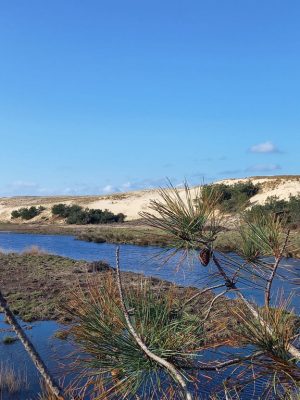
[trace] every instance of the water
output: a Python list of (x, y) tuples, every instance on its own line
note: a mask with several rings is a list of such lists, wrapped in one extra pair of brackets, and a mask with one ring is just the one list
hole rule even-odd
[[(201, 266), (196, 257), (191, 257), (190, 259), (180, 263), (180, 254), (172, 258), (167, 263), (163, 263), (166, 258), (166, 250), (154, 246), (145, 247), (133, 245), (120, 245), (121, 265), (121, 270), (136, 272), (170, 281), (180, 285), (187, 286), (202, 287), (209, 282), (210, 274), (216, 269), (211, 265), (205, 268)], [(97, 243), (80, 241), (71, 236), (48, 235), (34, 234), (22, 234), (6, 232), (0, 232), (0, 250), (15, 252), (20, 252), (32, 246), (37, 246), (49, 253), (55, 254), (79, 260), (85, 260), (89, 261), (102, 260), (109, 262), (112, 266), (115, 265), (115, 253), (116, 245), (109, 243)], [(299, 292), (299, 286), (294, 285), (281, 279), (277, 278), (274, 282), (274, 293), (280, 289), (284, 289), (285, 293), (292, 295), (292, 305), (300, 312)], [(249, 284), (243, 280), (238, 283), (246, 296), (254, 298), (258, 303), (262, 303), (263, 299), (263, 292), (258, 283), (253, 289), (253, 284), (249, 289)], [(294, 281), (300, 280), (300, 260), (288, 259), (283, 264), (289, 266), (290, 270), (288, 274)], [(229, 254), (225, 257), (229, 257), (239, 261), (242, 261), (233, 254)], [(279, 274), (283, 276), (287, 275), (287, 272), (279, 269)]]
[[(15, 375), (21, 377), (21, 383), (22, 391), (17, 393), (12, 394), (6, 393), (2, 394), (0, 390), (0, 400), (13, 399), (23, 400), (36, 399), (37, 395), (40, 391), (40, 377), (35, 367), (20, 341), (17, 341), (11, 344), (4, 344), (3, 339), (8, 336), (15, 337), (14, 333), (11, 331), (10, 326), (3, 321), (3, 314), (0, 314), (0, 368), (4, 366), (13, 366)], [(19, 321), (25, 329), (26, 333), (35, 346), (38, 352), (46, 363), (51, 372), (57, 377), (61, 376), (63, 371), (62, 364), (66, 359), (67, 355), (72, 351), (72, 345), (66, 341), (59, 340), (54, 337), (55, 332), (62, 327), (57, 323), (53, 321), (45, 321), (30, 323), (25, 323)]]
[[(202, 267), (196, 259), (186, 260), (179, 265), (180, 254), (163, 264), (161, 258), (166, 251), (156, 247), (143, 247), (132, 245), (121, 245), (121, 270), (137, 272), (171, 281), (184, 286), (202, 287), (209, 277), (213, 266)], [(89, 242), (80, 241), (71, 236), (66, 236), (31, 234), (17, 234), (3, 231), (0, 235), (0, 247), (1, 251), (20, 252), (31, 246), (37, 246), (47, 252), (79, 260), (93, 261), (100, 260), (105, 260), (111, 264), (115, 265), (115, 253), (116, 245), (107, 243), (100, 244)], [(60, 356), (68, 354), (72, 348), (68, 342), (58, 340), (53, 337), (54, 332), (60, 327), (57, 323), (50, 321), (31, 323), (32, 329), (27, 331), (50, 370), (59, 374), (58, 347)], [(11, 398), (23, 400), (33, 398), (39, 389), (39, 377), (34, 367), (22, 347), (20, 342), (9, 345), (0, 344), (0, 362), (11, 361), (17, 370), (26, 370), (28, 378), (28, 388), (26, 384), (20, 396)], [(294, 293), (292, 304), (299, 312), (300, 306), (298, 290), (295, 286), (277, 278), (274, 284), (275, 289), (284, 289), (286, 293)], [(255, 289), (247, 287), (247, 282), (239, 282), (243, 287), (245, 295), (251, 296), (260, 303), (263, 298), (263, 293), (258, 284)], [(296, 281), (300, 278), (300, 260), (289, 259), (284, 262), (289, 265), (290, 270), (288, 274)], [(8, 327), (0, 319), (0, 341), (7, 333), (1, 330)], [(246, 392), (243, 398), (250, 399), (255, 397)], [(233, 253), (228, 256), (240, 261)], [(287, 274), (285, 270), (280, 270), (281, 275)], [(9, 398), (0, 396), (0, 400), (4, 400)], [(219, 375), (220, 381), (223, 376)]]

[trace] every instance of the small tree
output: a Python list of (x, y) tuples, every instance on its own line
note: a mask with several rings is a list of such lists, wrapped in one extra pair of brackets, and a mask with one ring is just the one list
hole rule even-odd
[[(274, 282), (279, 272), (281, 277), (289, 278), (283, 257), (289, 245), (289, 231), (285, 229), (284, 220), (270, 214), (253, 220), (245, 218), (239, 227), (242, 244), (237, 258), (216, 251), (214, 244), (224, 219), (219, 209), (219, 193), (212, 191), (191, 190), (186, 184), (184, 191), (172, 187), (160, 190), (161, 200), (152, 200), (150, 207), (152, 211), (141, 214), (147, 224), (166, 232), (173, 241), (170, 257), (180, 251), (180, 259), (197, 256), (199, 272), (210, 263), (207, 285), (203, 288), (195, 291), (183, 300), (174, 288), (170, 291), (153, 290), (151, 286), (142, 284), (138, 287), (123, 289), (120, 271), (119, 249), (116, 254), (116, 276), (110, 276), (108, 281), (91, 285), (88, 291), (76, 292), (70, 309), (77, 322), (71, 330), (84, 355), (79, 364), (85, 363), (88, 374), (100, 379), (103, 396), (112, 397), (143, 399), (154, 398), (174, 398), (199, 399), (197, 381), (205, 385), (205, 376), (209, 370), (216, 373), (222, 369), (229, 379), (224, 380), (223, 396), (211, 395), (213, 399), (222, 398), (229, 399), (233, 392), (235, 397), (250, 383), (263, 377), (265, 381), (263, 398), (291, 398), (298, 393), (300, 378), (299, 323), (298, 318), (283, 295), (277, 296), (274, 292)], [(249, 353), (238, 357), (227, 352), (227, 358), (203, 363), (202, 352), (225, 343), (229, 344), (242, 346)], [(257, 304), (245, 296), (245, 287), (259, 288), (264, 295), (264, 304)], [(211, 293), (211, 299), (203, 303), (204, 293)], [(226, 310), (225, 316), (221, 311), (223, 306)], [(88, 388), (93, 386), (89, 380)], [(233, 374), (238, 369), (239, 375)]]
[[(274, 283), (278, 276), (288, 282), (292, 279), (283, 257), (289, 246), (289, 231), (286, 227), (286, 220), (273, 213), (267, 213), (256, 216), (242, 215), (241, 222), (238, 228), (242, 242), (238, 257), (220, 253), (215, 248), (215, 241), (225, 221), (219, 209), (219, 193), (213, 191), (192, 190), (186, 185), (183, 191), (173, 187), (160, 190), (161, 199), (150, 201), (151, 212), (145, 212), (141, 214), (147, 224), (168, 233), (173, 245), (168, 257), (180, 252), (178, 268), (185, 257), (194, 258), (194, 267), (199, 269), (199, 273), (209, 266), (207, 283), (203, 288), (183, 291), (175, 286), (156, 285), (154, 289), (148, 279), (142, 279), (138, 285), (123, 287), (122, 276), (120, 272), (120, 255), (117, 247), (115, 272), (109, 272), (105, 279), (92, 279), (83, 287), (76, 288), (67, 307), (74, 320), (70, 333), (81, 351), (76, 354), (76, 360), (82, 372), (78, 384), (83, 376), (86, 382), (79, 395), (102, 399), (128, 398), (137, 399), (175, 399), (198, 400), (208, 377), (208, 372), (217, 374), (222, 370), (225, 377), (223, 390), (212, 394), (211, 399), (236, 399), (248, 385), (259, 379), (265, 379), (260, 399), (298, 399), (300, 382), (299, 317), (290, 306), (290, 298), (274, 291)], [(0, 292), (0, 303), (12, 325), (43, 376), (48, 380), (54, 394), (61, 395), (61, 390), (55, 383), (18, 325)], [(212, 350), (224, 344), (232, 346), (232, 351), (227, 350), (225, 358), (206, 361), (203, 357), (207, 348)], [(248, 298), (244, 287), (259, 290), (263, 295), (264, 301), (259, 304)], [(244, 356), (236, 356), (233, 349), (238, 346), (243, 347)]]

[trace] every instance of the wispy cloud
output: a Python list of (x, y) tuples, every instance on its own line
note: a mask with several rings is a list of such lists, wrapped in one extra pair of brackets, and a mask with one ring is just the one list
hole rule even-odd
[(10, 197), (13, 196), (38, 196), (67, 195), (76, 195), (93, 194), (97, 194), (101, 193), (99, 186), (94, 186), (88, 185), (84, 183), (74, 183), (64, 187), (63, 188), (59, 187), (45, 187), (36, 182), (24, 181), (18, 180), (20, 181), (15, 181), (3, 186), (0, 190), (0, 196)]
[[(158, 188), (159, 187), (166, 186), (167, 182), (167, 178), (160, 178), (154, 179), (148, 178), (150, 179), (136, 180), (131, 182), (129, 181), (119, 185), (108, 184), (104, 186), (101, 190), (102, 193), (106, 194), (123, 192), (130, 191), (148, 189)], [(179, 182), (175, 180), (175, 183)], [(173, 178), (171, 181), (174, 182)]]
[(269, 172), (279, 170), (281, 169), (281, 166), (277, 164), (257, 164), (250, 166), (247, 168), (246, 168), (245, 172)]
[(235, 175), (243, 172), (243, 170), (239, 169), (235, 169), (231, 170), (227, 170), (221, 171), (217, 174), (222, 175), (228, 175), (226, 176)]
[(112, 185), (107, 185), (102, 188), (103, 193), (107, 194), (117, 192), (121, 191), (118, 189), (120, 188), (115, 187)]
[(5, 185), (2, 189), (0, 193), (3, 196), (15, 196), (24, 195), (22, 196), (38, 195), (42, 189), (39, 184), (34, 182), (21, 180), (16, 180), (18, 181), (14, 181), (9, 184)]
[(270, 163), (272, 164), (255, 164), (248, 167), (244, 169), (236, 169), (220, 171), (218, 174), (221, 175), (225, 175), (228, 177), (230, 177), (247, 173), (255, 173), (266, 172), (270, 172), (278, 170), (281, 170), (282, 167), (280, 165)]
[(262, 143), (254, 145), (251, 147), (250, 148), (250, 152), (255, 153), (278, 153), (280, 152), (278, 148), (270, 141), (267, 141)]

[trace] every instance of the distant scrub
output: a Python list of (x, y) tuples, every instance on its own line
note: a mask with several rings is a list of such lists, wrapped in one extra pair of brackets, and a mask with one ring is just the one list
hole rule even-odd
[(44, 250), (38, 246), (34, 245), (27, 247), (22, 251), (22, 254), (27, 255), (41, 255), (46, 253), (45, 250)]
[(207, 198), (213, 195), (218, 199), (218, 205), (220, 209), (224, 212), (235, 212), (240, 211), (246, 208), (249, 203), (249, 199), (258, 193), (259, 189), (259, 185), (255, 185), (250, 181), (242, 183), (237, 183), (233, 185), (217, 184), (205, 185), (202, 189), (202, 196)]
[(292, 228), (295, 227), (295, 228), (300, 226), (300, 195), (296, 196), (290, 196), (289, 200), (281, 200), (274, 196), (268, 197), (266, 203), (263, 205), (254, 205), (251, 209), (246, 211), (245, 214), (249, 220), (253, 220), (258, 217), (262, 215), (269, 214), (274, 214), (281, 218), (286, 220), (286, 221)]
[(13, 219), (17, 218), (21, 218), (25, 220), (29, 220), (35, 217), (40, 214), (41, 214), (41, 212), (45, 210), (45, 208), (41, 206), (38, 207), (32, 206), (28, 208), (21, 208), (17, 210), (12, 211), (11, 216)]
[(52, 214), (66, 219), (67, 224), (104, 224), (117, 222), (121, 223), (124, 222), (125, 216), (123, 213), (115, 214), (107, 210), (82, 208), (81, 206), (77, 205), (56, 204), (52, 208)]

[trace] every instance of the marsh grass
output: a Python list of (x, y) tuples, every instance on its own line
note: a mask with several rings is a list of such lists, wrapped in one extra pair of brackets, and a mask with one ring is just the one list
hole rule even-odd
[(16, 371), (13, 366), (7, 363), (1, 362), (0, 365), (0, 394), (4, 395), (6, 393), (15, 395), (23, 390), (28, 389), (29, 385), (28, 383), (26, 371)]
[(27, 255), (41, 255), (46, 254), (46, 251), (40, 247), (35, 245), (31, 245), (33, 246), (26, 247), (22, 252), (22, 254)]
[(5, 336), (2, 341), (3, 343), (4, 344), (9, 345), (14, 343), (19, 339), (15, 336)]

